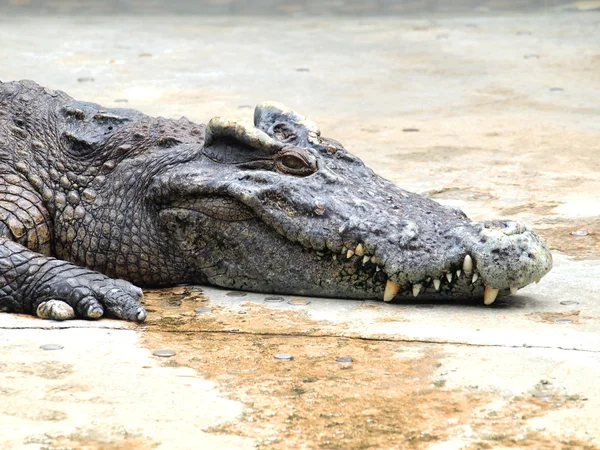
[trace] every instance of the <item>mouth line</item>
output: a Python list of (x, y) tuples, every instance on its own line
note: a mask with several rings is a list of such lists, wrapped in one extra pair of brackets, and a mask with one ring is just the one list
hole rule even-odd
[(396, 299), (409, 297), (426, 299), (427, 298), (472, 298), (482, 296), (486, 305), (492, 305), (497, 297), (509, 294), (513, 295), (517, 294), (517, 288), (505, 289), (494, 289), (485, 286), (472, 258), (470, 255), (466, 255), (461, 266), (453, 265), (447, 270), (442, 272), (442, 276), (427, 276), (420, 280), (401, 284), (392, 281), (393, 275), (388, 274), (383, 266), (379, 265), (376, 256), (364, 254), (364, 247), (360, 244), (353, 250), (344, 249), (339, 254), (328, 250), (317, 251), (301, 246), (304, 248), (315, 253), (319, 261), (337, 261), (351, 267), (370, 278), (383, 290), (382, 298), (384, 302), (390, 302)]

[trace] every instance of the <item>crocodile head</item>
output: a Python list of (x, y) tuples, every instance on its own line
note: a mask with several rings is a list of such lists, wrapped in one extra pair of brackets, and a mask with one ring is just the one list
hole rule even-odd
[(552, 268), (552, 256), (542, 240), (523, 224), (506, 220), (473, 222), (462, 212), (400, 188), (377, 175), (336, 141), (322, 137), (316, 124), (282, 105), (268, 102), (256, 107), (253, 126), (238, 120), (215, 118), (208, 123), (201, 157), (181, 165), (174, 165), (155, 179), (149, 192), (159, 206), (159, 222), (186, 265), (189, 280), (245, 290), (335, 297), (392, 299), (407, 295), (438, 297), (483, 297), (486, 304), (491, 304), (499, 294), (504, 295), (540, 279)]

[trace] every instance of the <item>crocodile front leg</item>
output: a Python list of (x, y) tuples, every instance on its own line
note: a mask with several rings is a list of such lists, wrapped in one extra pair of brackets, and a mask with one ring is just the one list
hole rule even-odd
[(141, 290), (128, 282), (109, 278), (97, 272), (74, 265), (68, 262), (45, 256), (29, 250), (21, 245), (7, 239), (0, 238), (0, 310), (4, 311), (28, 313), (43, 318), (57, 320), (64, 320), (77, 318), (96, 319), (105, 315), (127, 320), (142, 322), (146, 317), (146, 312), (138, 301), (143, 295)]

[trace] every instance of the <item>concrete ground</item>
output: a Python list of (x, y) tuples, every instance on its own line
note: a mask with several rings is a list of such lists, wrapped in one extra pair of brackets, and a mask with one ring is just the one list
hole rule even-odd
[[(82, 16), (71, 18), (0, 15), (0, 80), (28, 78), (81, 99), (139, 109), (149, 114), (205, 122), (217, 114), (251, 118), (253, 105), (267, 99), (283, 101), (319, 123), (324, 134), (340, 140), (377, 172), (408, 189), (461, 208), (473, 219), (512, 217), (532, 225), (554, 249), (555, 267), (540, 283), (521, 290), (517, 296), (488, 308), (471, 304), (403, 304), (283, 297), (266, 301), (266, 295), (187, 286), (146, 293), (148, 324), (135, 326), (115, 321), (53, 323), (15, 315), (0, 315), (0, 447), (8, 449), (383, 448), (450, 449), (471, 448), (600, 449), (600, 175), (600, 12), (573, 7), (569, 12), (554, 10), (542, 14), (411, 18), (240, 18)], [(177, 353), (170, 357), (153, 356), (153, 351), (169, 349)], [(569, 234), (575, 229), (588, 232), (584, 237)], [(289, 354), (293, 359), (275, 359), (275, 354)], [(59, 350), (44, 350), (47, 344), (58, 344)]]

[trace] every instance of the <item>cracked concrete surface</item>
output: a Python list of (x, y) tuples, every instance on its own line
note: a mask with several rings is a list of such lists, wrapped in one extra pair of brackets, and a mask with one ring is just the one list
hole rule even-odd
[[(29, 78), (79, 98), (113, 106), (133, 107), (147, 113), (205, 122), (214, 115), (251, 116), (251, 106), (267, 99), (283, 101), (318, 122), (326, 136), (337, 138), (375, 170), (405, 188), (461, 208), (475, 220), (500, 216), (526, 221), (547, 238), (555, 253), (555, 269), (541, 281), (489, 309), (474, 304), (389, 304), (312, 298), (308, 305), (264, 302), (264, 295), (249, 293), (240, 298), (220, 289), (189, 287), (147, 292), (149, 322), (141, 328), (115, 321), (52, 323), (14, 315), (0, 314), (0, 447), (13, 449), (148, 448), (507, 448), (600, 448), (600, 294), (600, 138), (598, 95), (600, 88), (600, 13), (592, 12), (483, 17), (262, 19), (179, 17), (0, 17), (0, 80)], [(178, 353), (170, 359), (151, 356), (151, 350), (170, 347)], [(274, 361), (274, 353), (293, 353), (293, 361)], [(63, 344), (62, 350), (41, 351), (42, 344)], [(588, 230), (589, 236), (575, 238), (569, 231)], [(337, 356), (352, 356), (353, 363), (336, 363)], [(196, 307), (211, 307), (209, 314), (194, 313)]]

